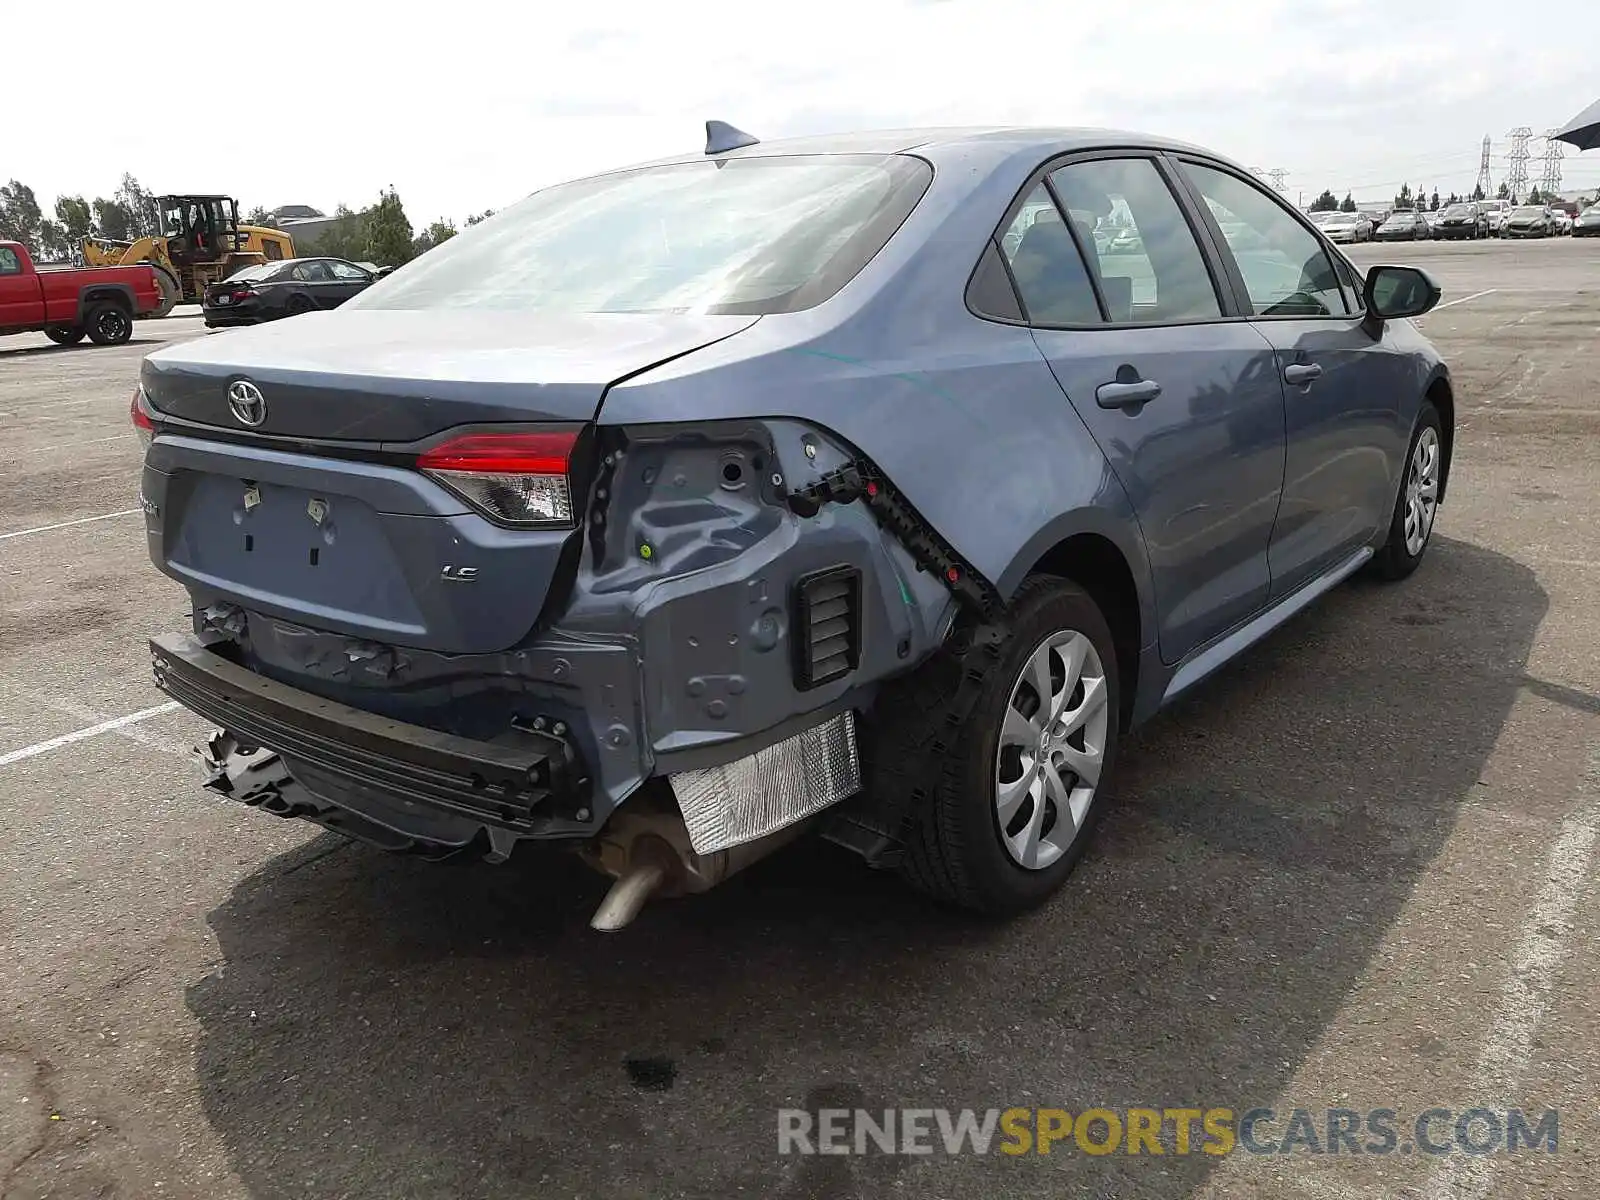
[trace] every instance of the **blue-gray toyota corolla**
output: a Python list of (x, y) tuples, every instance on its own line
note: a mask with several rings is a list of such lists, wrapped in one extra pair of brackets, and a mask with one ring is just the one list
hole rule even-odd
[(1398, 581), (1421, 562), (1449, 476), (1455, 404), (1448, 369), (1411, 323), (1441, 296), (1424, 271), (1392, 265), (1357, 271), (1307, 220), (1233, 163), (1191, 145), (1104, 130), (928, 129), (766, 143), (712, 121), (704, 152), (547, 188), (408, 264), (339, 309), (169, 346), (146, 359), (131, 415), (148, 443), (140, 491), (152, 561), (190, 591), (194, 628), (150, 643), (158, 684), (218, 728), (203, 748), (209, 788), (246, 804), (430, 860), (569, 848), (615, 879), (593, 925), (620, 929), (650, 897), (703, 890), (806, 830), (819, 832), (947, 902), (1002, 915), (1042, 902), (1064, 882), (1099, 817), (1121, 734), (1361, 568)]

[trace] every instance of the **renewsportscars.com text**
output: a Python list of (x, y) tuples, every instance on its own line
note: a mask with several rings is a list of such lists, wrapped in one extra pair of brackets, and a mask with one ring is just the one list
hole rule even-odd
[(1062, 1153), (1147, 1155), (1310, 1154), (1486, 1154), (1531, 1151), (1554, 1153), (1558, 1150), (1559, 1115), (1554, 1109), (1531, 1115), (1516, 1108), (1428, 1109), (1409, 1117), (1389, 1108), (1292, 1109), (1200, 1107), (1067, 1109), (1017, 1107), (987, 1110), (942, 1108), (778, 1110), (778, 1153), (788, 1155), (944, 1154), (1019, 1155)]

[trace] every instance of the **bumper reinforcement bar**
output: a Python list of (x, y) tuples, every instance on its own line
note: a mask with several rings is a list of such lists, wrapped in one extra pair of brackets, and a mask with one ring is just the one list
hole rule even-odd
[[(219, 654), (211, 644), (188, 634), (168, 634), (150, 640), (155, 681), (160, 689), (186, 707), (231, 733), (242, 750), (260, 746), (359, 790), (375, 791), (431, 808), (516, 829), (529, 827), (540, 807), (553, 798), (567, 798), (588, 785), (570, 745), (558, 736), (531, 730), (514, 730), (505, 741), (482, 742), (387, 718), (326, 699), (257, 674)], [(231, 787), (224, 773), (211, 784), (226, 793)]]

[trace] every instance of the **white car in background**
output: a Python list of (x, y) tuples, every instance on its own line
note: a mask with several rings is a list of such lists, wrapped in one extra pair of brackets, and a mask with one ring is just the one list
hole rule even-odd
[(1369, 217), (1361, 212), (1327, 211), (1311, 214), (1310, 218), (1330, 241), (1337, 243), (1350, 243), (1369, 241), (1374, 228)]

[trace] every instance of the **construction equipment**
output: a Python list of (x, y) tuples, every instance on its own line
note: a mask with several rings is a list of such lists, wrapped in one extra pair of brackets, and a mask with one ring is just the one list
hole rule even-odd
[(207, 287), (247, 265), (295, 257), (293, 238), (280, 230), (238, 223), (237, 201), (222, 195), (171, 195), (159, 197), (160, 234), (127, 241), (87, 237), (82, 244), (84, 260), (88, 266), (123, 266), (149, 262), (155, 270), (163, 301), (152, 316), (166, 316), (176, 303), (199, 303)]

